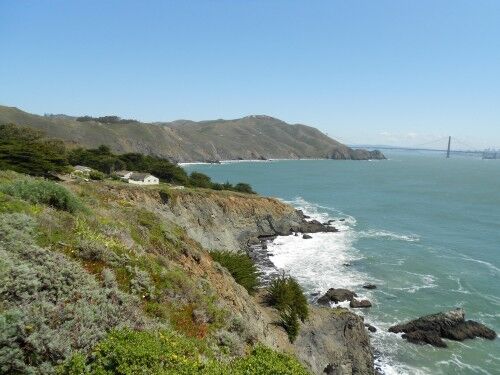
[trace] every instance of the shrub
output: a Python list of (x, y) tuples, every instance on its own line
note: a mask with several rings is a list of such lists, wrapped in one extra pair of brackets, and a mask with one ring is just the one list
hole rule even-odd
[(259, 345), (254, 348), (249, 356), (240, 359), (233, 362), (231, 366), (231, 374), (244, 375), (250, 374), (267, 375), (308, 375), (309, 373), (294, 357), (274, 351), (261, 345)]
[(304, 322), (308, 315), (308, 307), (307, 300), (300, 286), (294, 278), (283, 274), (273, 279), (268, 289), (268, 303), (280, 311), (281, 325), (285, 328), (292, 342), (294, 340), (298, 332), (298, 319)]
[(234, 190), (238, 192), (248, 193), (251, 194), (255, 194), (255, 193), (250, 185), (246, 183), (238, 183), (234, 186)]
[(259, 284), (258, 278), (259, 276), (258, 270), (253, 261), (247, 254), (224, 251), (213, 251), (210, 253), (213, 259), (228, 270), (238, 284), (242, 285), (249, 293), (253, 293)]
[(54, 366), (60, 363), (78, 350), (86, 353), (111, 329), (118, 326), (142, 327), (148, 322), (142, 316), (138, 300), (120, 291), (114, 286), (113, 277), (107, 269), (105, 285), (101, 285), (77, 263), (60, 254), (37, 246), (34, 240), (35, 230), (35, 223), (29, 216), (22, 214), (2, 214), (0, 218), (0, 298), (2, 305), (0, 312), (0, 373), (51, 373)]
[(37, 203), (49, 205), (55, 208), (71, 212), (83, 209), (83, 205), (81, 203), (73, 194), (64, 187), (54, 182), (40, 179), (31, 179), (17, 180), (1, 184), (0, 185), (0, 192), (19, 198), (26, 200), (32, 203)]
[(92, 180), (104, 180), (106, 176), (105, 174), (99, 171), (97, 171), (93, 170), (89, 172), (89, 178)]
[(255, 347), (249, 355), (226, 363), (215, 360), (214, 355), (204, 348), (203, 343), (198, 340), (185, 338), (167, 331), (134, 331), (127, 329), (112, 332), (94, 348), (92, 356), (86, 359), (82, 354), (76, 354), (60, 368), (60, 374), (75, 375), (97, 374), (106, 375), (124, 374), (187, 375), (197, 374), (204, 375), (308, 375), (306, 369), (294, 358), (285, 354), (281, 354), (260, 345)]

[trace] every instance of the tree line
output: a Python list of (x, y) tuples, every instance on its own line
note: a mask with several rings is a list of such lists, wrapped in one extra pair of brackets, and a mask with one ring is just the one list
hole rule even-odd
[(84, 165), (109, 175), (120, 170), (127, 170), (153, 174), (162, 181), (192, 187), (198, 187), (219, 190), (228, 190), (249, 193), (254, 193), (252, 187), (245, 183), (231, 184), (227, 182), (222, 184), (213, 182), (209, 176), (198, 172), (193, 172), (188, 175), (184, 169), (168, 160), (160, 157), (138, 153), (114, 154), (109, 147), (104, 145), (91, 149), (79, 148), (69, 150), (61, 140), (47, 139), (41, 131), (10, 124), (0, 125), (0, 169), (4, 170), (8, 169), (31, 175), (49, 177), (53, 174), (70, 172), (74, 165)]

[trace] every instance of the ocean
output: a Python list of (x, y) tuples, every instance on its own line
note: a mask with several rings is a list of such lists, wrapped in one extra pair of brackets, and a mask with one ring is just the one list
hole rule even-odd
[[(184, 166), (188, 170), (206, 173), (218, 182), (249, 182), (259, 194), (276, 197), (301, 209), (307, 214), (323, 221), (333, 219), (340, 232), (314, 234), (310, 240), (292, 236), (278, 238), (269, 247), (274, 265), (295, 276), (307, 293), (324, 292), (331, 287), (351, 289), (374, 303), (371, 309), (356, 309), (378, 330), (370, 336), (378, 357), (376, 361), (385, 374), (500, 374), (500, 339), (492, 341), (480, 339), (449, 343), (448, 348), (435, 348), (428, 345), (414, 345), (386, 331), (391, 325), (429, 314), (461, 307), (465, 309), (466, 318), (479, 321), (500, 333), (500, 161), (458, 156), (446, 160), (443, 154), (429, 153), (390, 152), (385, 161), (358, 161), (312, 160), (254, 162), (231, 162), (218, 165), (196, 164)], [(364, 290), (361, 285), (369, 282), (378, 285), (377, 290)]]

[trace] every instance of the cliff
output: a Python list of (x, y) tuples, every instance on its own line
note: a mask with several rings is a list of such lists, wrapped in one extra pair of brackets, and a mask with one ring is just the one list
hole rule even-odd
[[(266, 354), (266, 359), (259, 357), (259, 363), (284, 369), (280, 374), (289, 374), (296, 358), (313, 373), (350, 374), (374, 374), (373, 359), (368, 336), (361, 318), (346, 310), (311, 307), (310, 316), (301, 326), (297, 340), (292, 345), (280, 324), (278, 312), (264, 301), (264, 289), (252, 297), (225, 268), (213, 261), (207, 248), (242, 249), (260, 236), (286, 234), (293, 230), (324, 230), (320, 223), (308, 223), (300, 212), (277, 200), (244, 194), (196, 189), (176, 189), (163, 184), (159, 187), (139, 187), (112, 181), (95, 182), (69, 181), (59, 184), (28, 178), (19, 174), (0, 172), (0, 259), (4, 268), (1, 274), (0, 296), (2, 300), (1, 322), (9, 321), (8, 329), (2, 330), (6, 356), (0, 356), (0, 365), (6, 372), (54, 372), (56, 366), (70, 359), (75, 367), (82, 359), (71, 356), (89, 354), (113, 330), (127, 328), (147, 332), (152, 343), (157, 343), (156, 332), (165, 332), (178, 340), (186, 336), (204, 350), (205, 362), (214, 360), (214, 366), (237, 366), (239, 360), (250, 361), (261, 352), (247, 355), (258, 344), (293, 357), (278, 357), (274, 354)], [(182, 355), (195, 366), (200, 366), (191, 346)], [(248, 373), (225, 368), (218, 373)], [(143, 355), (151, 355), (156, 351), (140, 347)], [(124, 360), (134, 360), (134, 347)], [(61, 199), (43, 198), (54, 193)], [(28, 194), (31, 188), (37, 189), (38, 195)], [(112, 348), (121, 343), (113, 342)]]
[(11, 123), (43, 130), (49, 137), (63, 139), (66, 143), (90, 148), (105, 144), (117, 153), (137, 152), (159, 156), (180, 162), (250, 159), (285, 159), (318, 158), (365, 160), (370, 159), (384, 159), (383, 154), (378, 151), (354, 150), (332, 139), (315, 128), (300, 124), (288, 124), (278, 119), (267, 116), (248, 116), (241, 119), (204, 121), (197, 122), (185, 120), (171, 122), (143, 123), (133, 120), (121, 120), (110, 117), (96, 119), (88, 118), (84, 121), (80, 118), (63, 115), (53, 115), (41, 116), (28, 113), (14, 107), (0, 106), (0, 124)]

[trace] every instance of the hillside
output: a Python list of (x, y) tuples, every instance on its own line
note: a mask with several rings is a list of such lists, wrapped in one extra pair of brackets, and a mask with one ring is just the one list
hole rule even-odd
[(31, 127), (45, 131), (49, 137), (59, 138), (67, 142), (89, 147), (96, 147), (102, 144), (108, 145), (114, 152), (138, 152), (160, 156), (179, 162), (209, 161), (247, 159), (278, 159), (323, 158), (360, 160), (385, 158), (379, 151), (354, 150), (330, 138), (315, 128), (304, 125), (292, 125), (268, 116), (250, 116), (239, 119), (204, 121), (199, 122), (180, 120), (168, 123), (143, 123), (131, 120), (112, 123), (106, 123), (95, 121), (78, 121), (76, 117), (61, 115), (40, 116), (28, 113), (14, 107), (0, 106), (0, 123), (12, 123)]
[[(240, 375), (252, 373), (266, 375), (291, 375), (322, 374), (326, 368), (340, 369), (342, 374), (374, 375), (372, 348), (362, 318), (343, 308), (334, 309), (309, 306), (309, 318), (301, 323), (295, 343), (290, 342), (281, 322), (280, 312), (266, 302), (264, 289), (252, 296), (208, 251), (214, 246), (228, 250), (244, 250), (242, 238), (275, 235), (290, 228), (300, 229), (305, 223), (301, 213), (277, 200), (249, 194), (198, 189), (180, 189), (168, 184), (152, 187), (140, 187), (116, 181), (87, 182), (81, 179), (71, 179), (58, 183), (6, 171), (0, 171), (0, 323), (4, 329), (0, 330), (0, 373), (69, 374), (171, 374)], [(199, 212), (212, 212), (197, 225), (195, 216)]]

